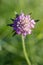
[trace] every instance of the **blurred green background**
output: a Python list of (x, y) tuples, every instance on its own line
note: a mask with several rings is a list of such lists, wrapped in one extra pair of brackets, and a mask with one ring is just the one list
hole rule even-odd
[(11, 22), (10, 18), (14, 18), (15, 16), (15, 11), (19, 13), (21, 12), (21, 10), (26, 14), (32, 13), (31, 16), (31, 17), (35, 19), (39, 19), (40, 21), (37, 23), (36, 24), (32, 34), (31, 35), (27, 35), (26, 38), (25, 42), (26, 42), (25, 46), (26, 44), (26, 48), (28, 55), (28, 56), (32, 64), (33, 65), (43, 65), (43, 0), (0, 0), (0, 65), (27, 65), (27, 63), (24, 56), (22, 47), (22, 43), (21, 36), (19, 35), (15, 35), (17, 36), (12, 37), (13, 33), (12, 32), (12, 28), (7, 26), (8, 23), (12, 23), (12, 20)]

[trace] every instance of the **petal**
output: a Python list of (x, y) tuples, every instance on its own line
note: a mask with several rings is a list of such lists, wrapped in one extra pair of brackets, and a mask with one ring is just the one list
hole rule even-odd
[(28, 34), (25, 32), (24, 31), (23, 36), (26, 36)]
[(21, 32), (18, 28), (16, 31), (17, 34), (21, 34)]
[(32, 30), (30, 30), (29, 29), (28, 34), (31, 34)]
[(34, 24), (31, 24), (31, 28), (34, 28)]
[(31, 20), (32, 25), (33, 24), (36, 24), (34, 20)]

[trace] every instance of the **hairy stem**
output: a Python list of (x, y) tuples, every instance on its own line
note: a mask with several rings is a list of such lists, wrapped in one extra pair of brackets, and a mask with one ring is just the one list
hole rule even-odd
[(31, 65), (31, 63), (28, 57), (25, 46), (24, 36), (22, 34), (22, 40), (23, 52), (26, 60), (28, 64), (29, 65)]

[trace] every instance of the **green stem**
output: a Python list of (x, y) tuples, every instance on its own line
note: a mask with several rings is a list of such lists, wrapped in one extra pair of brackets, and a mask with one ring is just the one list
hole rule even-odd
[(25, 58), (28, 64), (29, 65), (31, 65), (31, 63), (28, 57), (25, 46), (24, 37), (22, 34), (22, 40), (23, 50)]

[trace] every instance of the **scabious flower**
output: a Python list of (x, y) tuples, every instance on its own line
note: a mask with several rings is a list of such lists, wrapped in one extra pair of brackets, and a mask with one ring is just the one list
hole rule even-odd
[(21, 15), (16, 14), (16, 18), (11, 20), (14, 22), (12, 24), (8, 24), (13, 27), (13, 30), (15, 30), (16, 34), (22, 34), (24, 36), (28, 35), (26, 34), (31, 34), (32, 33), (32, 29), (33, 29), (36, 23), (34, 19), (33, 18), (32, 20), (30, 15), (26, 15), (23, 13), (19, 14)]

